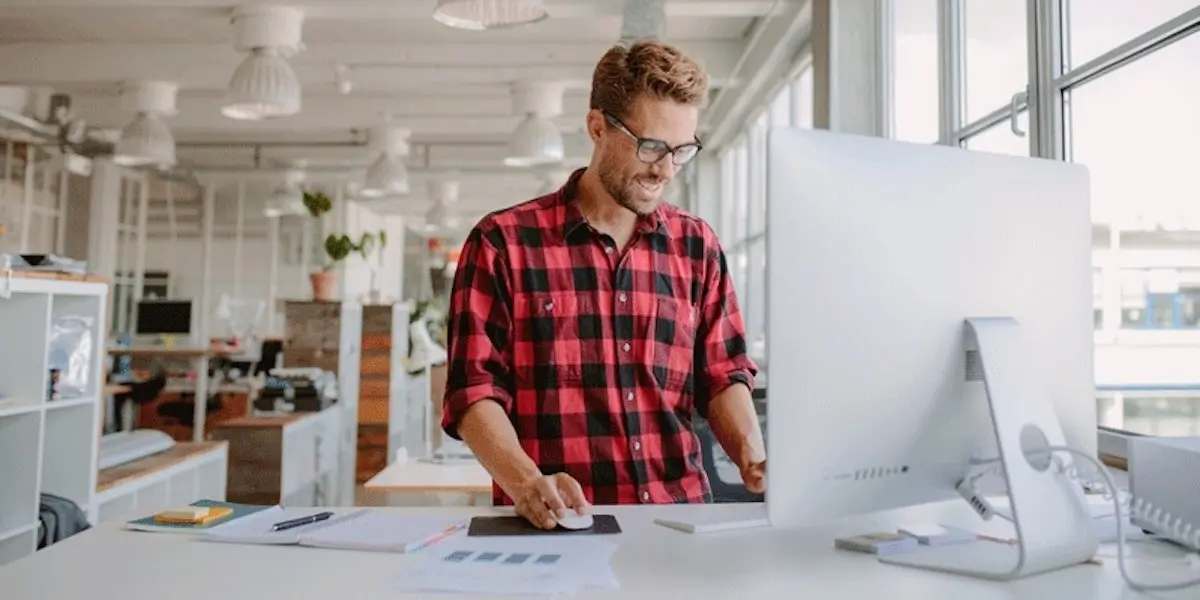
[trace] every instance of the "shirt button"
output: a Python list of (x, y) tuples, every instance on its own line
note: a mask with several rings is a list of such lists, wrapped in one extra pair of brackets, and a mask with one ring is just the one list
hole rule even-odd
[(632, 392), (628, 392), (626, 396), (626, 400), (632, 402), (634, 399), (634, 393)]
[(624, 293), (620, 293), (622, 294), (619, 294), (618, 298), (621, 303), (625, 303), (627, 300), (627, 295)]
[(548, 311), (553, 309), (553, 302), (548, 302), (544, 304), (544, 309)]
[(632, 447), (635, 452), (640, 450), (640, 442), (636, 440), (635, 439), (632, 443)]
[(631, 348), (631, 345), (627, 342), (625, 343), (624, 343), (622, 347), (625, 352), (629, 352)]
[(642, 495), (642, 500), (648, 502), (650, 501), (650, 495), (648, 491), (643, 491), (641, 497)]
[(612, 247), (610, 246), (606, 246), (604, 250), (606, 254), (611, 255), (614, 251)]

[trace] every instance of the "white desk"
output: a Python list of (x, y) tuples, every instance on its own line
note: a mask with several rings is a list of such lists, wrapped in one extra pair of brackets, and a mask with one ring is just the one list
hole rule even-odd
[[(606, 538), (620, 544), (612, 563), (623, 589), (579, 594), (582, 599), (675, 598), (727, 600), (731, 598), (816, 599), (918, 598), (925, 600), (1150, 599), (1125, 587), (1114, 558), (1104, 558), (1104, 566), (1084, 565), (1011, 583), (1000, 583), (879, 564), (869, 555), (833, 550), (832, 537), (930, 519), (967, 525), (972, 517), (960, 501), (800, 531), (760, 529), (693, 536), (652, 524), (653, 517), (676, 515), (682, 510), (745, 511), (740, 505), (601, 507), (598, 511), (615, 514), (626, 533)], [(402, 595), (387, 589), (384, 583), (408, 570), (421, 556), (284, 547), (233, 545), (200, 542), (183, 535), (127, 532), (114, 523), (103, 525), (0, 569), (0, 587), (5, 598), (25, 600), (91, 600), (118, 591), (122, 600), (244, 600), (266, 598), (297, 600), (397, 600)], [(1157, 561), (1133, 560), (1130, 572), (1157, 580), (1187, 578), (1182, 561), (1169, 568)], [(430, 514), (489, 514), (500, 510), (488, 508), (384, 508), (379, 510)], [(1155, 599), (1197, 598), (1197, 588), (1171, 594), (1154, 594)], [(405, 600), (459, 598), (464, 596), (403, 594)], [(129, 564), (142, 566), (130, 577)]]
[(433, 463), (410, 458), (404, 461), (394, 462), (364, 484), (364, 491), (389, 499), (395, 496), (435, 494), (439, 496), (463, 496), (474, 506), (491, 506), (492, 479), (480, 463)]

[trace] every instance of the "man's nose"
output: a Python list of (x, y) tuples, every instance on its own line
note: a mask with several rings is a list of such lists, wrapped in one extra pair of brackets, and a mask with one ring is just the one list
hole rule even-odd
[(673, 162), (673, 156), (669, 153), (657, 162), (650, 164), (650, 173), (659, 178), (667, 180), (672, 178), (677, 168)]

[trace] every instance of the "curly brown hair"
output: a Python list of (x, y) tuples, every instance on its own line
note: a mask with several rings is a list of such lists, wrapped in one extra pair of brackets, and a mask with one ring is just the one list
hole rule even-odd
[(590, 109), (598, 109), (619, 118), (627, 117), (627, 109), (637, 97), (645, 96), (657, 100), (669, 100), (703, 109), (708, 103), (708, 77), (702, 66), (675, 47), (656, 40), (639, 40), (628, 46), (618, 44), (609, 49), (598, 62), (594, 70), (590, 100)]

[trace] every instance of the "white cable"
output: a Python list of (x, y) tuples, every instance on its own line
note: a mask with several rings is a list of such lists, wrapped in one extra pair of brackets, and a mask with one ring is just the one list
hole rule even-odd
[(1125, 519), (1122, 513), (1120, 495), (1117, 491), (1117, 486), (1111, 474), (1102, 463), (1094, 457), (1084, 452), (1065, 446), (1051, 446), (1048, 450), (1068, 453), (1073, 457), (1081, 459), (1089, 463), (1099, 471), (1109, 491), (1105, 497), (1111, 497), (1114, 504), (1117, 530), (1117, 558), (1120, 574), (1128, 586), (1138, 591), (1171, 591), (1189, 588), (1200, 584), (1200, 579), (1196, 579), (1168, 584), (1147, 584), (1135, 582), (1127, 571), (1125, 546), (1126, 542)]

